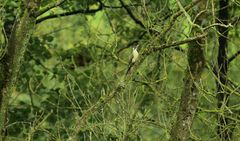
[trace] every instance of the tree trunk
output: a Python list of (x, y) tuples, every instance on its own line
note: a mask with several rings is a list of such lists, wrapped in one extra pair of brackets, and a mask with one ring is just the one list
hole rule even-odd
[(198, 103), (197, 99), (198, 93), (198, 89), (196, 88), (196, 84), (200, 79), (201, 74), (204, 67), (204, 54), (203, 47), (198, 43), (204, 42), (199, 40), (198, 42), (193, 42), (189, 44), (188, 58), (189, 68), (187, 68), (186, 74), (184, 82), (184, 88), (182, 93), (180, 105), (179, 110), (177, 114), (177, 120), (171, 131), (171, 134), (170, 141), (185, 141), (189, 138), (190, 134), (190, 130), (193, 120), (197, 107)]
[(34, 13), (37, 9), (35, 2), (32, 0), (25, 6), (25, 9), (20, 19), (17, 19), (13, 27), (13, 30), (10, 36), (7, 47), (7, 52), (4, 57), (1, 61), (0, 68), (0, 75), (1, 73), (0, 80), (0, 132), (1, 130), (0, 137), (0, 141), (4, 140), (5, 134), (6, 134), (5, 127), (7, 115), (8, 103), (10, 97), (14, 89), (21, 64), (27, 44), (28, 44), (31, 34), (34, 28), (35, 22), (35, 18)]
[[(228, 106), (228, 95), (224, 87), (226, 84), (227, 86), (227, 80), (228, 62), (227, 58), (228, 40), (227, 42), (228, 34), (228, 28), (226, 27), (219, 26), (218, 30), (220, 34), (218, 41), (219, 42), (218, 53), (218, 70), (219, 74), (217, 75), (219, 81), (216, 81), (217, 86), (217, 90), (218, 96), (217, 94), (218, 102), (218, 108), (221, 109), (223, 105), (224, 106)], [(229, 120), (224, 117), (224, 114), (219, 114), (218, 119), (219, 124), (218, 129), (218, 133), (222, 141), (226, 141), (231, 140), (231, 133), (232, 135), (230, 128), (227, 127), (229, 123)], [(228, 25), (228, 18), (229, 20), (228, 11), (228, 0), (219, 0), (219, 15), (217, 20), (222, 24)]]
[[(188, 65), (185, 76), (184, 81), (184, 86), (181, 97), (180, 102), (179, 110), (177, 114), (177, 119), (171, 130), (170, 135), (170, 141), (187, 141), (190, 136), (190, 131), (196, 111), (198, 104), (198, 93), (199, 93), (198, 89), (196, 85), (199, 81), (203, 70), (204, 68), (205, 61), (204, 54), (204, 46), (205, 40), (203, 39), (199, 39), (199, 40), (189, 43), (188, 54)], [(192, 31), (192, 35), (199, 33), (199, 28), (195, 27), (194, 27)], [(196, 21), (197, 24), (201, 24), (201, 18)], [(200, 11), (201, 9), (199, 6), (198, 10)]]

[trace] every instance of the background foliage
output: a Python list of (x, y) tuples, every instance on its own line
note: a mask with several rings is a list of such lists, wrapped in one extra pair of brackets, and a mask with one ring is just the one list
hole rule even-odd
[[(131, 53), (131, 47), (135, 41), (140, 45), (140, 52), (145, 49), (186, 39), (190, 36), (191, 27), (185, 15), (178, 16), (170, 30), (164, 35), (158, 34), (172, 22), (169, 17), (178, 12), (179, 8), (175, 0), (153, 0), (149, 1), (141, 0), (127, 0), (123, 1), (142, 25), (134, 20), (118, 0), (103, 0), (104, 5), (103, 9), (91, 14), (83, 13), (46, 20), (37, 24), (36, 29), (27, 49), (18, 79), (18, 83), (9, 103), (9, 118), (7, 123), (8, 139), (16, 141), (29, 140), (43, 141), (48, 140), (67, 140), (76, 130), (80, 118), (84, 112), (104, 98), (118, 89), (116, 88), (125, 75)], [(140, 65), (134, 71), (130, 81), (123, 82), (124, 88), (113, 99), (102, 105), (95, 111), (87, 115), (88, 120), (83, 125), (78, 135), (79, 140), (97, 141), (102, 140), (140, 140), (138, 141), (168, 140), (171, 127), (176, 118), (183, 85), (184, 74), (187, 67), (187, 43), (174, 48), (170, 48), (154, 52), (144, 58)], [(233, 120), (235, 128), (232, 141), (240, 140), (239, 112), (240, 108), (239, 101), (239, 86), (240, 80), (238, 76), (239, 68), (239, 56), (230, 63), (228, 77), (235, 85), (228, 87), (230, 95), (230, 106), (224, 109), (217, 108), (215, 76), (211, 68), (217, 64), (218, 34), (215, 25), (208, 30), (207, 43), (205, 49), (205, 56), (208, 63), (201, 77), (201, 83), (197, 86), (200, 91), (198, 109), (191, 132), (191, 140), (205, 140), (218, 141), (219, 139), (216, 129), (218, 125), (217, 114), (227, 114)], [(229, 2), (232, 27), (229, 30), (228, 43), (229, 47), (228, 58), (238, 52), (240, 42), (239, 37), (239, 13), (239, 2), (233, 0)], [(89, 10), (98, 8), (101, 3), (97, 0), (89, 0), (79, 1), (69, 0), (60, 6), (52, 9), (38, 18), (63, 12), (74, 11), (80, 9)], [(3, 24), (14, 20), (21, 12), (21, 2), (14, 0), (1, 1), (0, 8), (1, 13), (0, 17), (1, 29)], [(214, 23), (217, 15), (217, 1), (211, 6), (212, 0), (208, 0), (206, 10), (210, 17), (204, 17), (206, 26)], [(0, 57), (4, 52), (4, 32), (1, 32)], [(50, 0), (41, 2), (41, 8), (54, 1)], [(183, 0), (180, 2), (185, 6), (193, 1)], [(191, 14), (191, 10), (187, 13)]]

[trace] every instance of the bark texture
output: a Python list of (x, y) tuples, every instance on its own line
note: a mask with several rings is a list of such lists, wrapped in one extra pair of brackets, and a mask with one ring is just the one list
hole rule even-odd
[(204, 61), (205, 63), (204, 57), (204, 53), (203, 48), (200, 44), (201, 40), (197, 41), (199, 42), (194, 42), (190, 43), (188, 53), (188, 59), (189, 67), (186, 72), (185, 80), (184, 81), (184, 87), (181, 98), (180, 103), (179, 110), (177, 114), (177, 120), (171, 131), (171, 134), (170, 141), (185, 141), (189, 138), (190, 134), (190, 130), (198, 104), (198, 99), (197, 101), (198, 93), (199, 93), (197, 88), (196, 85), (200, 79), (200, 77), (204, 67)]
[(0, 129), (1, 131), (0, 136), (0, 140), (4, 140), (5, 135), (6, 133), (5, 128), (8, 105), (8, 103), (9, 99), (14, 89), (16, 82), (18, 74), (24, 54), (25, 50), (30, 38), (30, 36), (34, 28), (35, 22), (34, 11), (38, 10), (37, 9), (34, 1), (29, 1), (27, 5), (26, 5), (23, 13), (19, 20), (17, 18), (13, 27), (12, 32), (9, 38), (7, 48), (7, 52), (2, 60), (0, 60), (0, 65), (1, 69), (0, 70), (0, 74), (2, 74), (0, 77)]
[[(226, 27), (220, 26), (219, 25), (218, 30), (220, 34), (218, 41), (219, 42), (218, 53), (218, 70), (219, 74), (217, 76), (219, 81), (216, 81), (217, 86), (217, 90), (218, 96), (217, 94), (218, 102), (218, 108), (221, 109), (225, 107), (223, 106), (228, 106), (229, 101), (228, 98), (229, 96), (227, 92), (224, 87), (225, 86), (227, 85), (227, 81), (228, 61), (227, 55), (228, 45), (228, 39), (227, 41), (228, 35), (228, 28)], [(229, 119), (225, 118), (225, 114), (224, 113), (218, 115), (218, 120), (219, 124), (218, 129), (218, 133), (222, 141), (230, 141), (231, 139), (232, 130), (229, 125)], [(228, 0), (219, 0), (219, 8), (218, 19), (217, 19), (219, 23), (223, 24), (228, 25), (229, 16), (228, 11)]]
[[(187, 68), (184, 80), (184, 86), (181, 97), (180, 102), (179, 110), (177, 114), (177, 119), (171, 130), (170, 137), (170, 141), (184, 141), (188, 140), (190, 136), (190, 132), (193, 121), (196, 111), (198, 104), (198, 99), (199, 91), (196, 85), (200, 80), (201, 75), (203, 71), (205, 62), (204, 53), (204, 48), (205, 42), (204, 38), (189, 43), (188, 56), (188, 63), (189, 67)], [(201, 29), (200, 31), (199, 28), (195, 27), (194, 29), (193, 27), (192, 34), (194, 34), (201, 33)], [(196, 21), (197, 24), (201, 24), (201, 18)], [(199, 3), (202, 5), (203, 2)], [(200, 10), (200, 6), (198, 9)]]

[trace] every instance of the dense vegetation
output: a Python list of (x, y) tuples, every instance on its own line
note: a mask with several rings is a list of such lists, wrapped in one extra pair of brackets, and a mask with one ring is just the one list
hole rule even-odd
[[(32, 141), (44, 141), (48, 140), (59, 141), (158, 141), (163, 141), (167, 140), (176, 141), (199, 140), (204, 141), (240, 141), (240, 77), (238, 76), (240, 68), (239, 58), (240, 32), (240, 2), (236, 0), (56, 0), (0, 0), (0, 26), (1, 30), (0, 45), (0, 140), (20, 141), (25, 140)], [(137, 46), (138, 57), (136, 62), (132, 62), (133, 48)]]

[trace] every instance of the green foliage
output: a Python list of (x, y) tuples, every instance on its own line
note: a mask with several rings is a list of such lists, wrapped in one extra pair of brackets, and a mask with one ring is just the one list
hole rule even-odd
[(16, 0), (7, 0), (3, 2), (2, 0), (0, 7), (1, 7), (1, 13), (0, 17), (5, 20), (8, 21), (13, 21), (18, 14), (19, 16), (20, 10), (21, 2)]
[[(76, 132), (78, 141), (147, 141), (160, 140), (164, 141), (170, 139), (170, 130), (175, 120), (183, 87), (184, 74), (188, 68), (187, 56), (188, 44), (180, 44), (178, 49), (173, 47), (152, 52), (148, 55), (140, 54), (147, 49), (188, 39), (191, 35), (191, 26), (183, 13), (172, 22), (170, 16), (178, 12), (179, 8), (175, 0), (153, 0), (149, 1), (141, 0), (124, 0), (124, 2), (146, 28), (143, 28), (133, 20), (117, 0), (101, 0), (107, 7), (93, 14), (82, 14), (57, 18), (44, 21), (36, 26), (36, 30), (30, 40), (18, 78), (18, 82), (9, 102), (9, 118), (7, 123), (8, 135), (8, 140), (32, 140), (41, 141), (50, 140), (63, 141), (68, 139)], [(204, 140), (219, 141), (217, 130), (218, 122), (216, 118), (218, 114), (226, 114), (236, 122), (233, 140), (239, 140), (239, 94), (238, 85), (227, 87), (230, 94), (230, 106), (225, 109), (217, 109), (216, 88), (216, 77), (211, 70), (217, 61), (217, 40), (218, 34), (215, 26), (206, 31), (208, 35), (204, 49), (206, 58), (206, 68), (201, 76), (201, 81), (196, 86), (200, 92), (198, 110), (195, 117), (191, 131), (191, 140)], [(57, 13), (73, 11), (80, 9), (95, 9), (100, 3), (96, 0), (68, 0), (63, 4), (40, 16), (53, 15)], [(21, 2), (8, 0), (1, 4), (0, 10), (4, 12), (1, 16), (1, 29), (4, 23), (14, 20), (20, 12)], [(239, 37), (239, 25), (235, 24), (229, 31), (229, 58), (238, 51)], [(132, 43), (138, 41), (140, 55), (139, 62), (133, 68), (132, 74), (126, 76), (131, 52)], [(239, 67), (239, 56), (230, 65), (228, 76), (230, 80), (237, 84), (240, 83), (238, 75)], [(212, 24), (214, 16), (204, 17), (207, 26)], [(114, 97), (105, 103), (100, 101), (110, 97), (116, 90), (120, 91)], [(42, 8), (55, 1), (51, 0), (40, 3)], [(231, 12), (233, 17), (240, 13), (235, 6)], [(161, 33), (169, 24), (173, 24), (166, 34)], [(193, 0), (181, 0), (183, 6), (188, 5)], [(206, 12), (213, 14), (212, 7), (208, 5)], [(200, 54), (195, 54), (190, 61), (194, 61)], [(81, 124), (81, 129), (77, 132), (77, 126)], [(117, 89), (120, 84), (123, 88), (121, 90)], [(85, 123), (81, 118), (86, 116)], [(92, 108), (94, 110), (89, 113), (87, 111)], [(200, 25), (203, 29), (206, 25)], [(93, 108), (96, 104), (98, 108)], [(187, 13), (192, 14), (191, 10)]]

